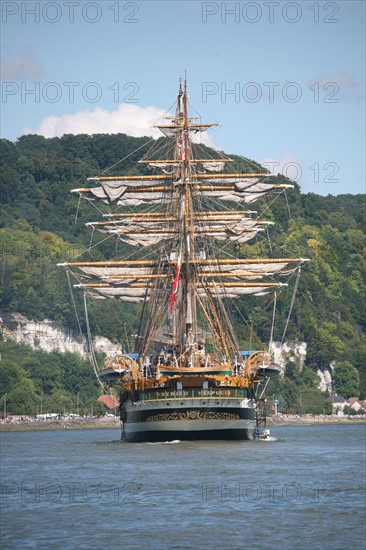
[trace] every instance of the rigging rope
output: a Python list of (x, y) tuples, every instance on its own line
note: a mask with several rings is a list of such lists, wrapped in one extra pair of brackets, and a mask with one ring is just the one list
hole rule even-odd
[(256, 400), (259, 401), (261, 400), (264, 394), (268, 384), (270, 380), (270, 378), (269, 376), (266, 380), (265, 384), (260, 395)]
[(89, 251), (95, 248), (109, 239), (110, 239), (116, 235), (112, 233), (97, 243), (87, 249), (84, 250), (78, 254), (74, 256), (71, 260), (75, 260), (84, 254), (87, 250)]
[[(73, 306), (75, 316), (84, 348), (87, 349), (88, 344), (88, 349), (92, 349), (86, 339), (84, 335), (82, 330), (80, 321), (72, 289), (69, 270), (66, 270), (69, 289)], [(104, 391), (106, 391), (102, 383), (97, 376), (96, 367), (91, 358), (88, 352), (88, 356), (94, 372), (96, 376), (99, 383)], [(84, 294), (84, 302), (85, 300), (85, 292)], [(86, 313), (86, 319), (87, 317), (87, 311)], [(96, 362), (95, 358), (94, 356), (95, 364)]]
[(281, 345), (283, 344), (286, 333), (291, 315), (296, 295), (301, 273), (301, 267), (299, 267), (298, 270), (297, 277), (295, 283), (294, 289), (291, 302), (290, 307), (289, 313), (287, 318), (286, 323), (282, 337), (281, 341)]
[(75, 220), (74, 222), (76, 225), (77, 221), (79, 212), (81, 197), (81, 195), (79, 192), (79, 198), (78, 202), (77, 209), (75, 216)]
[(70, 274), (69, 269), (66, 270), (67, 276), (68, 284), (72, 302), (73, 308), (80, 334), (84, 346), (85, 348), (85, 338), (83, 334), (79, 318), (77, 311), (76, 305), (72, 289), (70, 278)]
[(291, 219), (291, 213), (288, 201), (287, 192), (286, 194), (286, 190), (285, 188), (284, 193), (287, 207), (288, 213), (288, 217), (290, 221)]
[(268, 227), (265, 228), (268, 242), (270, 253), (271, 258), (273, 254), (272, 243), (270, 237), (269, 230), (268, 232)]
[(152, 141), (154, 141), (154, 138), (152, 138), (146, 142), (123, 158), (118, 161), (112, 165), (108, 167), (103, 171), (100, 173), (100, 177), (102, 175), (119, 164), (125, 160), (133, 154), (145, 146)]
[(92, 341), (87, 307), (86, 297), (86, 293), (84, 291), (84, 303), (85, 317), (87, 329), (88, 343), (88, 349), (89, 351), (88, 355), (91, 363), (93, 367), (94, 373), (99, 383), (103, 390), (104, 391), (104, 387), (98, 376), (98, 368), (97, 361), (95, 357)]
[(94, 226), (92, 226), (92, 230), (89, 244), (89, 251), (91, 250), (93, 241), (94, 234), (95, 230)]
[(277, 297), (277, 292), (275, 292), (274, 295), (274, 301), (273, 312), (271, 329), (269, 345), (269, 350), (271, 349), (273, 340), (273, 336), (275, 320), (276, 309)]

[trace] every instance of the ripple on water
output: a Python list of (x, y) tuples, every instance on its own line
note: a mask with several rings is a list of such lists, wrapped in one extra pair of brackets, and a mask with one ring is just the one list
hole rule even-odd
[(156, 444), (126, 444), (117, 439), (115, 430), (96, 430), (2, 434), (2, 518), (3, 548), (71, 549), (100, 548), (118, 544), (128, 550), (136, 548), (177, 549), (192, 548), (233, 550), (237, 548), (260, 549), (316, 549), (335, 550), (363, 546), (365, 534), (365, 431), (364, 426), (317, 426), (271, 427), (271, 435), (276, 441), (238, 442), (171, 442)]

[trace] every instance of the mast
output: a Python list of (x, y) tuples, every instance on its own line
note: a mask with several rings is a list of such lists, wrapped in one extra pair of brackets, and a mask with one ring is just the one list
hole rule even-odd
[[(177, 324), (176, 331), (178, 338), (178, 345), (180, 352), (185, 354), (184, 365), (191, 365), (192, 347), (196, 339), (197, 331), (195, 327), (196, 314), (195, 295), (193, 285), (193, 270), (190, 262), (194, 255), (194, 236), (193, 215), (193, 207), (190, 182), (191, 178), (190, 152), (191, 148), (189, 132), (189, 122), (187, 100), (187, 83), (185, 78), (183, 92), (181, 80), (177, 102), (177, 111), (179, 118), (176, 122), (181, 126), (176, 143), (177, 148), (175, 156), (181, 163), (180, 179), (181, 183), (179, 223), (181, 233), (179, 243), (178, 262), (184, 261), (185, 267), (181, 281), (182, 285), (180, 301), (174, 315), (174, 319)], [(179, 277), (180, 264), (177, 268), (177, 276)]]
[(190, 157), (191, 146), (189, 132), (188, 128), (189, 124), (187, 102), (187, 83), (185, 78), (183, 99), (184, 113), (183, 121), (184, 133), (184, 145), (185, 195), (185, 220), (186, 272), (186, 324), (185, 331), (187, 358), (188, 364), (192, 367), (192, 348), (197, 339), (196, 314), (196, 307), (193, 277), (194, 273), (189, 261), (195, 257), (195, 238), (193, 220), (193, 204), (191, 190), (192, 190), (191, 183), (192, 176), (191, 172)]

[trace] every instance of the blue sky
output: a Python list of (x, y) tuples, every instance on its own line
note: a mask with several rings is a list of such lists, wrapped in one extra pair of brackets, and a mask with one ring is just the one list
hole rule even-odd
[(1, 8), (2, 33), (1, 50), (2, 69), (1, 136), (15, 141), (22, 133), (39, 133), (50, 137), (67, 133), (114, 133), (119, 131), (134, 135), (151, 135), (150, 128), (174, 102), (180, 77), (187, 69), (190, 103), (201, 115), (204, 122), (219, 121), (220, 128), (210, 132), (211, 144), (227, 153), (240, 154), (266, 164), (274, 173), (281, 172), (297, 180), (303, 191), (321, 194), (365, 193), (365, 111), (365, 5), (364, 1), (308, 2), (265, 1), (261, 2), (137, 1), (2, 1)]

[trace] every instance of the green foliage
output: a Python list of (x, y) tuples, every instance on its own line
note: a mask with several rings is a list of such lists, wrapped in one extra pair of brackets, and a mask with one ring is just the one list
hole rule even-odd
[(27, 377), (27, 372), (14, 361), (6, 358), (3, 358), (1, 362), (0, 377), (0, 382), (1, 392), (8, 393), (14, 390), (21, 385), (23, 380)]
[(7, 410), (14, 414), (27, 415), (36, 415), (36, 406), (37, 398), (34, 386), (33, 381), (28, 378), (23, 378), (20, 385), (10, 391), (8, 395), (6, 396), (7, 400)]
[(59, 414), (66, 412), (76, 413), (78, 407), (80, 414), (90, 414), (91, 410), (95, 414), (103, 414), (105, 411), (103, 407), (97, 400), (102, 391), (96, 379), (90, 363), (82, 359), (78, 354), (53, 352), (36, 351), (27, 346), (8, 341), (0, 343), (1, 364), (0, 373), (1, 398), (0, 405), (4, 410), (6, 397), (6, 407), (9, 414), (34, 415), (44, 412), (51, 412)]
[(272, 378), (268, 385), (267, 396), (279, 401), (278, 408), (279, 412), (295, 414), (332, 414), (332, 404), (327, 393), (319, 390), (317, 386), (319, 381), (318, 376), (310, 369), (305, 367), (301, 373), (294, 363), (290, 362), (286, 365), (284, 378), (279, 376)]
[(360, 379), (359, 374), (356, 368), (348, 361), (341, 362), (337, 362), (333, 372), (333, 390), (341, 396), (347, 399), (351, 397), (357, 397), (359, 393), (359, 385)]
[(354, 409), (349, 406), (345, 406), (343, 409), (344, 414), (351, 416), (362, 415), (364, 415), (366, 411), (365, 410), (361, 408), (357, 410)]
[(27, 229), (22, 219), (19, 225), (23, 229), (14, 229), (4, 228), (0, 229), (0, 236), (2, 247), (2, 259), (3, 285), (0, 291), (1, 306), (3, 310), (19, 312), (31, 319), (38, 320), (48, 318), (53, 319), (61, 323), (69, 324), (72, 319), (72, 312), (67, 283), (64, 273), (56, 266), (57, 262), (63, 261), (68, 252), (69, 246), (57, 236), (48, 232), (35, 233)]
[[(1, 139), (0, 188), (2, 200), (0, 228), (1, 263), (0, 310), (20, 313), (33, 320), (50, 319), (77, 331), (77, 325), (70, 297), (68, 281), (63, 270), (56, 264), (81, 256), (86, 261), (113, 257), (116, 251), (116, 243), (109, 240), (103, 254), (96, 248), (89, 251), (90, 233), (84, 222), (100, 218), (100, 214), (88, 201), (79, 201), (69, 190), (85, 185), (87, 177), (95, 176), (128, 155), (127, 160), (115, 166), (114, 174), (136, 174), (138, 170), (143, 173), (149, 168), (135, 163), (148, 149), (147, 138), (133, 138), (122, 134), (70, 135), (49, 139), (36, 135), (21, 136), (16, 143)], [(366, 348), (363, 333), (366, 323), (364, 303), (365, 287), (365, 195), (344, 195), (323, 197), (312, 193), (302, 195), (296, 183), (294, 189), (274, 202), (272, 196), (258, 203), (258, 210), (266, 210), (265, 219), (277, 222), (270, 230), (271, 244), (262, 239), (236, 246), (224, 244), (228, 252), (249, 256), (281, 256), (288, 251), (300, 257), (308, 257), (312, 261), (304, 266), (286, 338), (304, 340), (308, 343), (306, 366), (301, 372), (295, 364), (287, 365), (285, 379), (271, 382), (271, 387), (279, 392), (287, 409), (305, 407), (311, 409), (310, 397), (299, 393), (302, 388), (311, 388), (316, 395), (316, 370), (333, 362), (351, 362), (359, 376), (359, 387), (350, 386), (356, 396), (366, 391)], [(31, 396), (43, 394), (46, 403), (54, 395), (55, 407), (62, 407), (63, 399), (73, 398), (78, 391), (86, 406), (93, 392), (98, 392), (92, 373), (78, 357), (52, 355), (47, 362), (40, 354), (18, 362), (19, 350), (5, 358), (4, 382), (9, 394), (17, 389), (24, 379), (34, 382), (28, 389)], [(133, 342), (127, 340), (126, 333), (133, 334), (137, 329), (141, 306), (107, 300), (89, 304), (91, 331), (120, 342), (125, 351), (134, 351)], [(270, 339), (272, 303), (266, 296), (260, 300), (248, 297), (235, 300), (236, 311), (231, 318), (243, 347), (261, 347)], [(278, 292), (274, 339), (282, 339), (294, 285), (294, 277), (288, 288)], [(249, 172), (260, 168), (256, 162), (234, 156), (229, 170)], [(81, 293), (74, 293), (81, 325), (85, 328)], [(274, 183), (291, 183), (284, 176), (270, 177)], [(254, 334), (253, 339), (249, 326), (243, 323), (243, 311), (246, 319), (253, 322)], [(317, 394), (318, 404), (324, 398)]]

